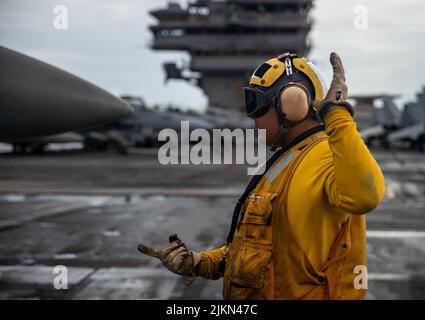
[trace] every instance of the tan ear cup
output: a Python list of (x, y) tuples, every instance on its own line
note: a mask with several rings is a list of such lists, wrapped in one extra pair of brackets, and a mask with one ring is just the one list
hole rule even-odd
[(310, 100), (305, 90), (304, 90), (299, 86), (295, 85), (291, 85), (286, 88), (281, 92), (280, 97), (280, 106), (282, 113), (286, 114), (286, 119), (290, 121), (295, 122), (303, 120), (307, 115), (309, 110)]

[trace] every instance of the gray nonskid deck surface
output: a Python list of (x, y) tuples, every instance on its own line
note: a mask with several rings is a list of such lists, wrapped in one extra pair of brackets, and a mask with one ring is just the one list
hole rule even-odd
[[(183, 165), (179, 166), (163, 166), (158, 163), (155, 150), (133, 150), (127, 158), (111, 153), (80, 153), (15, 156), (11, 155), (0, 155), (0, 298), (61, 299), (221, 299), (221, 280), (215, 281), (196, 279), (191, 286), (185, 287), (179, 277), (168, 272), (158, 261), (139, 254), (135, 248), (140, 241), (153, 246), (162, 246), (167, 242), (168, 234), (175, 232), (194, 250), (208, 250), (224, 244), (235, 202), (249, 179), (243, 166), (220, 165), (202, 166)], [(368, 215), (368, 245), (369, 299), (425, 298), (425, 156), (417, 153), (376, 151), (375, 155), (381, 165), (387, 180), (387, 197), (375, 211)], [(68, 268), (68, 290), (54, 290), (54, 266), (63, 265)]]

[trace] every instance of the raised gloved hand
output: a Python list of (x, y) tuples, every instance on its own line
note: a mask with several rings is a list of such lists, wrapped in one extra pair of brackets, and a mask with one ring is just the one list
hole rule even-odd
[(325, 116), (333, 107), (340, 106), (346, 107), (349, 112), (353, 115), (354, 114), (354, 110), (350, 103), (346, 101), (348, 95), (348, 91), (347, 86), (345, 82), (345, 73), (343, 65), (341, 59), (337, 53), (333, 52), (330, 56), (330, 61), (332, 65), (333, 69), (333, 78), (329, 89), (324, 100), (320, 101), (315, 101), (314, 105), (315, 104), (318, 117), (323, 120)]
[(176, 234), (172, 234), (169, 238), (169, 244), (161, 249), (157, 249), (141, 244), (138, 245), (138, 250), (142, 253), (160, 259), (163, 264), (166, 268), (172, 272), (183, 276), (190, 277), (195, 276), (195, 268), (201, 259), (199, 254), (195, 252), (189, 250), (185, 244), (178, 238)]

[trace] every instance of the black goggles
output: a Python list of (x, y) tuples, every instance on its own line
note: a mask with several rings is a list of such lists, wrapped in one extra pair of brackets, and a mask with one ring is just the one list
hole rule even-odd
[(253, 87), (243, 87), (244, 97), (244, 101), (246, 112), (248, 117), (257, 118), (265, 115), (269, 108), (274, 102), (274, 96), (267, 93), (257, 88)]
[[(283, 77), (279, 80), (270, 88), (266, 92), (257, 87), (243, 87), (244, 99), (246, 112), (248, 117), (255, 118), (261, 117), (266, 114), (270, 106), (275, 106), (277, 99), (276, 98), (283, 89), (290, 84), (295, 82), (296, 83), (305, 80), (306, 78), (302, 73), (298, 72), (291, 75)], [(315, 92), (313, 90), (309, 92)]]

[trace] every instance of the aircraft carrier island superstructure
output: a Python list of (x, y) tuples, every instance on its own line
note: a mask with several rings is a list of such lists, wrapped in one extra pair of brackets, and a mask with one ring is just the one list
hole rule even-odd
[(197, 0), (191, 2), (184, 8), (177, 3), (170, 2), (167, 8), (154, 10), (149, 13), (158, 20), (157, 24), (150, 27), (154, 37), (152, 44), (152, 49), (185, 51), (191, 55), (191, 61), (186, 65), (179, 65), (173, 62), (168, 62), (164, 64), (167, 79), (185, 79), (201, 87), (209, 100), (209, 106), (228, 108), (241, 108), (243, 101), (241, 86), (245, 86), (250, 75), (258, 65), (267, 59), (286, 51), (294, 52), (300, 55), (306, 55), (310, 48), (308, 36), (311, 25), (309, 14), (313, 0), (229, 0), (225, 1), (211, 0)]

